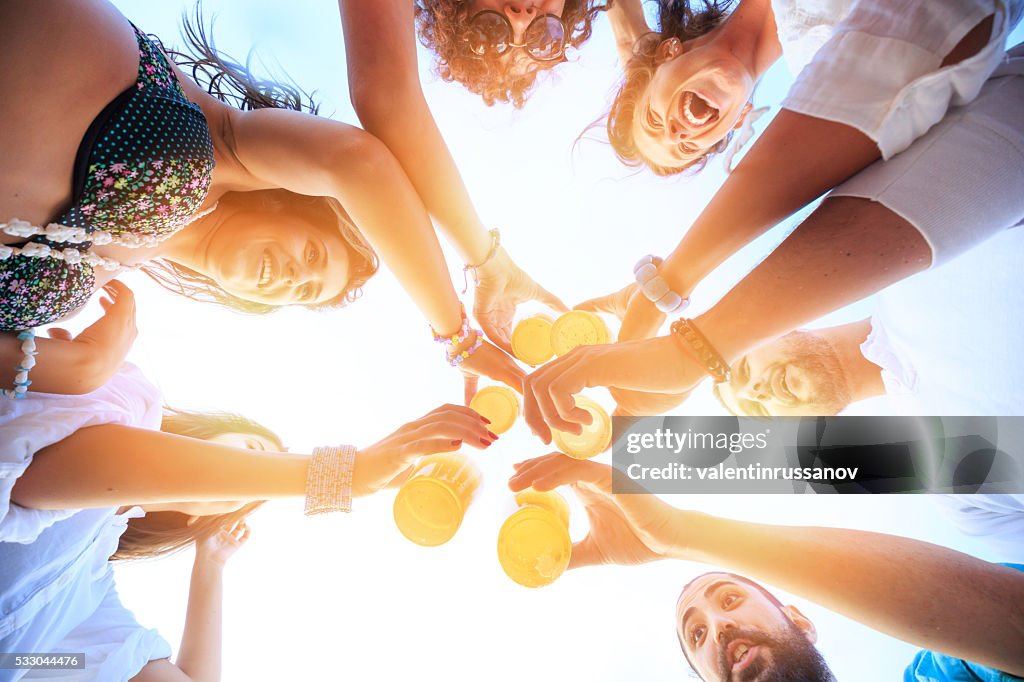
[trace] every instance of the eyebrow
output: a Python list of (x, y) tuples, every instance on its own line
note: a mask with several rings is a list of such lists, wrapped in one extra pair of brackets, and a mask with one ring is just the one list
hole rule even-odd
[[(703, 595), (706, 599), (710, 599), (715, 592), (720, 588), (724, 586), (732, 586), (736, 584), (732, 581), (726, 580), (718, 580), (707, 587), (704, 591)], [(680, 621), (684, 642), (690, 641), (686, 638), (687, 622), (690, 617), (697, 608), (693, 606), (689, 606), (684, 612)]]

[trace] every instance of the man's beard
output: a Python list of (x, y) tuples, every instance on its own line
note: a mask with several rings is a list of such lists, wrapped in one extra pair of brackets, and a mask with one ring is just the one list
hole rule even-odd
[[(723, 638), (719, 655), (719, 678), (721, 682), (806, 682), (834, 682), (835, 678), (818, 650), (793, 623), (787, 622), (788, 628), (771, 633), (755, 630), (730, 630)], [(732, 675), (732, 661), (728, 660), (726, 653), (729, 643), (738, 639), (771, 650), (771, 663), (762, 655), (735, 676)]]

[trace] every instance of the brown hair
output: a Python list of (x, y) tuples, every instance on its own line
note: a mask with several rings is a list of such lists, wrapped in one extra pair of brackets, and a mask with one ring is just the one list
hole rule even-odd
[[(435, 70), (444, 82), (458, 82), (472, 92), (481, 96), (488, 107), (497, 102), (507, 102), (518, 108), (522, 107), (540, 71), (550, 69), (559, 62), (532, 62), (533, 69), (525, 72), (510, 69), (506, 59), (495, 54), (478, 55), (472, 51), (465, 38), (471, 16), (466, 3), (458, 0), (415, 0), (415, 19), (420, 42), (435, 54)], [(598, 0), (566, 0), (561, 18), (566, 31), (566, 46), (578, 47), (591, 37), (593, 20), (598, 13), (609, 8), (611, 0), (598, 5)]]
[(623, 81), (615, 95), (612, 106), (606, 117), (608, 138), (619, 160), (629, 167), (647, 166), (658, 176), (674, 175), (689, 169), (697, 173), (704, 167), (711, 156), (726, 150), (732, 138), (732, 131), (703, 155), (681, 167), (663, 167), (652, 163), (642, 155), (636, 145), (633, 131), (637, 104), (651, 82), (658, 67), (656, 56), (658, 47), (663, 41), (674, 37), (684, 42), (703, 36), (721, 23), (729, 10), (732, 0), (698, 0), (703, 7), (698, 10), (692, 8), (689, 0), (659, 0), (659, 31), (644, 35), (634, 46), (634, 57), (626, 64)]
[[(223, 528), (244, 519), (264, 502), (254, 501), (233, 512), (201, 517), (189, 526), (189, 516), (183, 513), (170, 511), (150, 512), (145, 517), (129, 519), (127, 528), (120, 538), (117, 551), (111, 556), (111, 560), (130, 560), (156, 558), (175, 553), (217, 533)], [(279, 451), (287, 450), (280, 439), (273, 431), (254, 421), (236, 414), (221, 412), (192, 412), (165, 408), (161, 430), (167, 433), (204, 440), (226, 433), (243, 433), (261, 436), (273, 442)]]
[[(191, 71), (192, 78), (215, 97), (239, 109), (281, 108), (317, 115), (320, 107), (312, 95), (293, 83), (256, 78), (250, 68), (219, 52), (204, 26), (201, 1), (195, 5), (194, 18), (185, 15), (182, 21), (187, 53), (164, 49), (179, 67)], [(309, 307), (320, 310), (338, 308), (359, 298), (362, 287), (380, 266), (377, 256), (339, 202), (335, 198), (305, 196), (282, 189), (247, 192), (229, 192), (220, 199), (221, 205), (234, 205), (245, 212), (297, 216), (317, 226), (330, 226), (338, 230), (347, 246), (350, 266), (349, 280), (341, 293), (333, 299)], [(142, 271), (167, 290), (197, 301), (214, 303), (242, 313), (266, 314), (282, 307), (242, 299), (223, 290), (216, 281), (181, 265), (164, 259), (158, 259), (143, 266)]]

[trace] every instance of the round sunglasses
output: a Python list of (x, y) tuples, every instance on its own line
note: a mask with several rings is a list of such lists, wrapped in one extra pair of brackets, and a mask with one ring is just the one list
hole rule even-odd
[(522, 37), (523, 43), (514, 42), (514, 32), (511, 22), (501, 13), (491, 10), (484, 10), (471, 17), (465, 40), (469, 43), (471, 51), (480, 57), (492, 53), (500, 56), (508, 52), (513, 48), (524, 48), (528, 55), (536, 61), (545, 62), (554, 61), (563, 57), (566, 45), (565, 28), (560, 18), (553, 14), (547, 14), (536, 17), (528, 26)]

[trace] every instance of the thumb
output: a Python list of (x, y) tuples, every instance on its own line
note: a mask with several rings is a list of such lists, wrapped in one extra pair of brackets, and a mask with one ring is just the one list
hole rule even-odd
[(537, 291), (536, 300), (556, 311), (560, 313), (568, 312), (569, 309), (563, 301), (542, 287), (537, 285), (538, 293)]
[(603, 563), (603, 559), (597, 546), (593, 539), (592, 535), (588, 534), (583, 540), (573, 544), (570, 560), (568, 568), (572, 569), (595, 565)]
[(47, 330), (48, 337), (52, 339), (66, 341), (71, 341), (73, 338), (72, 334), (67, 330), (62, 328), (55, 328), (57, 327)]

